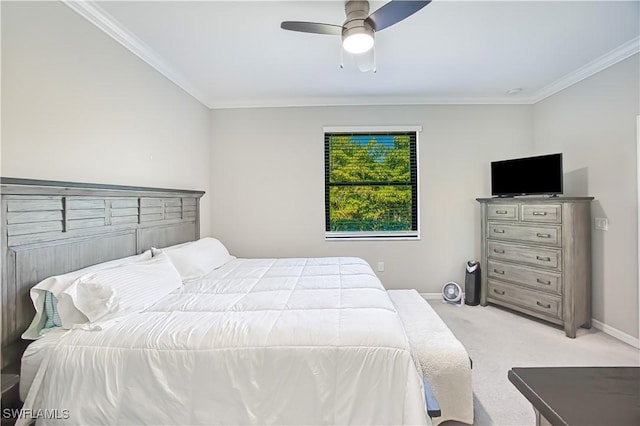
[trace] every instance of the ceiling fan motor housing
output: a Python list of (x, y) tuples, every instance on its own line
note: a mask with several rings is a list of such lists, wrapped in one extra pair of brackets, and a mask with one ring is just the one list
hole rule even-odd
[(370, 10), (368, 1), (355, 0), (351, 0), (346, 2), (345, 6), (345, 10), (346, 18), (345, 24), (351, 20), (359, 19), (363, 20), (367, 18)]
[(372, 25), (366, 20), (369, 15), (369, 5), (368, 1), (360, 1), (352, 0), (345, 3), (346, 20), (343, 25), (342, 36), (343, 44), (348, 37), (360, 34), (368, 36), (373, 40), (374, 38), (374, 31)]

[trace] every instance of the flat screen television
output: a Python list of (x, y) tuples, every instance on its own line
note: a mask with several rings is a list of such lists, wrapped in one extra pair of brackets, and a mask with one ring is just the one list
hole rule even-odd
[(521, 195), (552, 195), (563, 194), (563, 170), (562, 153), (497, 161), (491, 163), (491, 188), (493, 196), (506, 197)]

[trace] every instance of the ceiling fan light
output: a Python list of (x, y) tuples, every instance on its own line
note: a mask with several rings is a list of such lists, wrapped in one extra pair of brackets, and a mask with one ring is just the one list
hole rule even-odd
[(373, 35), (366, 32), (355, 32), (343, 37), (343, 48), (348, 52), (354, 54), (360, 54), (368, 51), (372, 48), (374, 44), (374, 40)]

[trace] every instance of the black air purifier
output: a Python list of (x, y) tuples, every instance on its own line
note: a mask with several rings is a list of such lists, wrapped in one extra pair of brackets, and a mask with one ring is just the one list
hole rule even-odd
[(467, 262), (466, 266), (465, 287), (465, 304), (473, 306), (478, 305), (480, 301), (480, 279), (481, 281), (480, 267), (479, 262), (471, 260)]

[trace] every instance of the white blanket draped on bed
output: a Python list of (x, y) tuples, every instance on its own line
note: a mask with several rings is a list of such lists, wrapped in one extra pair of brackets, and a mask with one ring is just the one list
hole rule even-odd
[(199, 280), (186, 284), (143, 312), (131, 314), (119, 322), (107, 324), (103, 331), (70, 330), (44, 361), (30, 390), (25, 407), (34, 411), (46, 409), (68, 410), (68, 420), (43, 421), (38, 424), (235, 424), (275, 423), (286, 424), (427, 424), (421, 376), (411, 356), (409, 344), (398, 315), (385, 290), (367, 263), (357, 258), (320, 258), (316, 259), (236, 259)]

